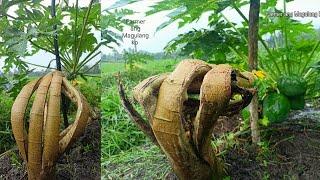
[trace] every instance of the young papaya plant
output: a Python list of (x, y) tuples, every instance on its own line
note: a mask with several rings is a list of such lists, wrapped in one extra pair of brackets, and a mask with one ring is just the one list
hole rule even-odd
[(317, 76), (319, 73), (318, 69), (314, 67), (317, 62), (315, 56), (320, 45), (320, 39), (311, 23), (306, 23), (304, 24), (295, 20), (288, 16), (274, 17), (267, 16), (269, 12), (276, 12), (286, 14), (287, 1), (283, 0), (283, 10), (281, 11), (275, 8), (276, 1), (268, 7), (265, 7), (262, 12), (264, 16), (262, 26), (260, 33), (262, 35), (268, 35), (270, 36), (267, 42), (271, 53), (266, 54), (267, 59), (261, 59), (261, 64), (264, 68), (274, 79), (277, 83), (277, 86), (281, 93), (286, 96), (290, 100), (292, 109), (303, 109), (305, 102), (305, 96), (308, 91), (308, 89), (313, 88), (315, 81), (314, 76)]
[[(4, 0), (1, 15), (0, 23), (6, 28), (0, 28), (0, 41), (3, 49), (7, 49), (5, 55), (10, 57), (6, 63), (7, 64), (18, 61), (24, 64), (28, 64), (37, 66), (36, 62), (29, 64), (22, 59), (27, 56), (32, 56), (41, 50), (55, 55), (54, 41), (52, 37), (57, 33), (59, 44), (59, 56), (61, 60), (62, 69), (66, 74), (68, 79), (72, 80), (80, 77), (91, 76), (88, 72), (94, 67), (99, 65), (99, 60), (95, 61), (100, 54), (99, 48), (106, 41), (101, 41), (96, 32), (100, 32), (100, 19), (101, 11), (100, 2), (93, 0), (88, 1), (87, 7), (79, 7), (79, 0), (76, 0), (75, 4), (69, 4), (62, 1), (56, 5), (56, 10), (55, 17), (52, 19), (51, 8), (42, 1), (14, 1), (14, 3), (10, 3)], [(8, 10), (14, 6), (16, 10), (13, 12)], [(57, 30), (53, 30), (52, 26), (57, 26)], [(91, 66), (88, 68), (83, 68), (87, 65)], [(51, 63), (47, 64), (50, 68)]]

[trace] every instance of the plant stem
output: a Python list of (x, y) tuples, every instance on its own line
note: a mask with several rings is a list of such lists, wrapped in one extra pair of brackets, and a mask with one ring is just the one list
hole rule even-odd
[(305, 70), (308, 64), (311, 62), (312, 58), (314, 55), (316, 51), (320, 45), (320, 39), (315, 45), (311, 53), (310, 54), (310, 55), (307, 60), (302, 69), (301, 73), (303, 73)]
[(229, 49), (239, 57), (237, 58), (243, 59), (241, 60), (247, 61), (248, 57), (237, 51), (233, 48), (230, 46), (228, 46)]
[[(54, 50), (56, 58), (56, 64), (57, 70), (61, 71), (61, 62), (59, 52), (58, 36), (57, 33), (57, 26), (56, 23), (53, 27), (54, 33)], [(52, 0), (51, 13), (52, 18), (56, 18), (56, 17), (55, 0)]]
[[(264, 47), (269, 55), (271, 59), (271, 60), (274, 64), (279, 74), (281, 74), (281, 71), (277, 64), (275, 60), (275, 58), (272, 53), (270, 49), (268, 47), (266, 43), (259, 34), (258, 37), (258, 39)], [(249, 21), (241, 11), (239, 8), (234, 5), (235, 6), (232, 6), (242, 18), (248, 25), (249, 23)]]
[(101, 43), (98, 43), (94, 49), (81, 61), (83, 62), (80, 62), (80, 67), (83, 63), (84, 64), (88, 63), (87, 60), (90, 59), (91, 56), (98, 50), (99, 50), (99, 49), (103, 43), (104, 42), (99, 42)]
[[(59, 50), (58, 37), (57, 27), (56, 23), (53, 27), (54, 33), (54, 46), (56, 59), (56, 63), (57, 69), (58, 71), (62, 71), (61, 67), (61, 63)], [(64, 94), (63, 93), (61, 97), (62, 101), (62, 109), (64, 122), (64, 126), (67, 127), (69, 126), (68, 119), (68, 108), (67, 104), (68, 104), (67, 100)], [(52, 18), (56, 18), (55, 0), (52, 0), (51, 5), (51, 14)]]
[(248, 41), (246, 37), (242, 34), (241, 33), (229, 19), (222, 13), (221, 14), (222, 16), (234, 30), (240, 35), (243, 40), (245, 40), (246, 43), (248, 43)]
[[(249, 56), (248, 54), (249, 67), (250, 71), (256, 70), (258, 67), (258, 46), (259, 26), (260, 0), (250, 0), (249, 22), (248, 25), (249, 25), (248, 38), (248, 50)], [(250, 116), (250, 123), (252, 135), (252, 142), (256, 144), (260, 142), (260, 134), (258, 120), (258, 103), (259, 105), (257, 93), (256, 95), (254, 95), (249, 106)]]
[(86, 74), (90, 72), (89, 71), (93, 69), (93, 68), (101, 63), (101, 60), (98, 61), (91, 67), (86, 71), (82, 74)]
[(34, 66), (42, 68), (51, 69), (55, 69), (50, 67), (49, 68), (49, 64), (47, 67), (45, 66), (40, 65), (28, 62), (21, 60), (20, 59), (21, 62)]
[[(287, 20), (285, 15), (282, 18), (284, 22), (283, 31), (285, 37), (285, 41), (286, 57), (288, 69), (288, 74), (290, 75), (292, 72), (292, 67), (290, 63), (288, 62), (290, 61), (289, 57), (288, 44), (288, 36), (286, 24)], [(286, 12), (286, 0), (283, 0), (284, 12), (284, 14), (286, 14), (287, 10)]]
[(78, 4), (78, 0), (76, 0), (76, 11), (75, 18), (74, 33), (74, 46), (73, 53), (73, 57), (76, 57), (76, 53), (77, 41), (77, 32), (76, 28), (77, 30), (78, 18), (78, 11), (79, 9)]
[(85, 32), (84, 34), (87, 24), (88, 18), (90, 14), (91, 9), (93, 2), (93, 0), (91, 0), (89, 5), (88, 8), (88, 9), (85, 16), (82, 29), (80, 37), (76, 51), (76, 60), (75, 58), (76, 63), (74, 65), (74, 70), (79, 62), (80, 56), (81, 56), (80, 49), (83, 39)]

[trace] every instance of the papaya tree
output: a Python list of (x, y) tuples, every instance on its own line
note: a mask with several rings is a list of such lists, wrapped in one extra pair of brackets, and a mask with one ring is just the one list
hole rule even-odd
[[(258, 46), (259, 20), (260, 4), (260, 0), (250, 0), (249, 21), (249, 31), (248, 35), (249, 51), (248, 59), (249, 63), (249, 69), (250, 71), (257, 70), (258, 68)], [(260, 141), (260, 137), (259, 130), (258, 121), (259, 117), (258, 116), (258, 108), (259, 104), (257, 95), (256, 94), (253, 98), (251, 103), (249, 107), (250, 111), (250, 118), (252, 137), (252, 142), (257, 143)]]
[[(61, 60), (61, 65), (69, 80), (79, 77), (89, 76), (88, 72), (95, 66), (99, 66), (99, 61), (92, 64), (93, 60), (100, 55), (99, 49), (104, 42), (99, 39), (94, 33), (100, 31), (100, 6), (99, 1), (93, 0), (89, 1), (87, 7), (80, 7), (78, 0), (73, 4), (64, 3), (56, 4), (56, 14), (55, 18), (51, 18), (51, 7), (46, 5), (41, 1), (34, 1), (22, 0), (13, 2), (4, 0), (0, 15), (1, 17), (0, 21), (1, 25), (0, 32), (1, 40), (0, 38), (1, 47), (7, 50), (0, 55), (6, 58), (5, 63), (8, 67), (21, 63), (24, 65), (33, 65), (38, 66), (36, 62), (28, 63), (24, 61), (25, 57), (34, 55), (41, 50), (55, 55), (53, 37), (57, 32), (59, 45), (59, 56)], [(90, 63), (90, 68), (85, 70), (83, 68)], [(10, 7), (15, 7), (14, 12), (9, 11)], [(57, 24), (57, 31), (51, 28)], [(51, 63), (48, 63), (48, 67), (51, 67)], [(46, 66), (42, 68), (48, 68)]]
[[(74, 80), (78, 77), (86, 78), (86, 76), (91, 76), (88, 72), (100, 64), (98, 59), (92, 66), (91, 62), (100, 55), (99, 47), (105, 42), (102, 42), (93, 34), (100, 31), (100, 12), (101, 10), (99, 1), (90, 0), (87, 7), (79, 7), (79, 0), (77, 0), (74, 5), (70, 5), (66, 2), (62, 2), (58, 5), (53, 0), (51, 6), (44, 5), (42, 1), (13, 1), (15, 2), (4, 1), (4, 6), (2, 7), (1, 20), (5, 28), (0, 29), (1, 44), (6, 51), (1, 55), (6, 57), (5, 66), (12, 67), (11, 63), (17, 65), (21, 64), (25, 66), (29, 65), (38, 66), (36, 62), (29, 63), (22, 60), (28, 56), (32, 56), (41, 51), (54, 54), (56, 63), (56, 69), (63, 70), (69, 80)], [(67, 114), (69, 103), (63, 95), (62, 99), (64, 115), (65, 126), (68, 126), (68, 121)], [(51, 68), (52, 59), (47, 67), (39, 66), (43, 68)], [(10, 8), (17, 8), (13, 13)], [(84, 68), (89, 64), (90, 68)], [(64, 20), (69, 17), (69, 20)]]

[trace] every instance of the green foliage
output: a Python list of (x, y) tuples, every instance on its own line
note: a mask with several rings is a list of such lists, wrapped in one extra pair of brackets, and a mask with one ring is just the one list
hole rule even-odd
[[(147, 138), (136, 126), (130, 119), (121, 104), (118, 93), (115, 74), (111, 72), (103, 72), (102, 80), (103, 88), (101, 107), (102, 115), (102, 159), (107, 159), (112, 156), (115, 156), (122, 152), (126, 151), (130, 151), (133, 147), (139, 146), (147, 142)], [(131, 90), (136, 85), (142, 80), (150, 76), (171, 70), (174, 64), (178, 63), (173, 60), (159, 60), (159, 62), (151, 61), (146, 64), (142, 64), (142, 66), (128, 71), (124, 70), (121, 74), (121, 80), (124, 85), (126, 93), (128, 93), (128, 97), (132, 97)], [(137, 105), (136, 108), (142, 114), (144, 114), (140, 106)], [(107, 63), (109, 66), (114, 64)]]
[(247, 35), (247, 28), (235, 27), (236, 24), (231, 22), (223, 15), (222, 11), (229, 6), (241, 6), (247, 3), (246, 2), (238, 1), (214, 1), (216, 2), (208, 1), (199, 1), (195, 2), (191, 1), (181, 1), (173, 2), (175, 1), (164, 0), (151, 7), (154, 8), (145, 14), (150, 15), (164, 11), (170, 10), (170, 12), (167, 16), (171, 19), (159, 26), (156, 31), (158, 31), (175, 22), (179, 23), (179, 28), (196, 21), (199, 20), (202, 15), (207, 12), (212, 13), (209, 17), (208, 29), (193, 30), (183, 34), (181, 34), (176, 38), (170, 41), (165, 50), (169, 53), (180, 52), (180, 55), (189, 56), (207, 61), (211, 63), (219, 64), (224, 63), (235, 64), (243, 69), (247, 68), (247, 50), (248, 48), (245, 36)]
[[(126, 113), (121, 104), (117, 89), (116, 78), (113, 74), (108, 74), (102, 77), (102, 82), (105, 86), (103, 92), (101, 100), (102, 122), (102, 157), (118, 154), (119, 152), (127, 150), (135, 146), (140, 145), (146, 141), (146, 137), (133, 123), (129, 118)], [(142, 79), (147, 77), (148, 73), (144, 71), (140, 70), (130, 71), (122, 74), (121, 76), (122, 80), (125, 85), (127, 91), (131, 96), (131, 89)]]
[(122, 41), (122, 37), (120, 33), (123, 29), (124, 27), (129, 25), (127, 21), (126, 23), (125, 16), (131, 15), (135, 12), (131, 11), (133, 10), (123, 9), (111, 11), (107, 9), (103, 11), (103, 14), (101, 18), (101, 33), (102, 37), (105, 41), (105, 45), (109, 48), (113, 49), (113, 48), (112, 44), (119, 45), (119, 42)]
[[(101, 53), (97, 51), (103, 43), (95, 37), (93, 31), (100, 31), (100, 3), (91, 1), (88, 7), (78, 7), (78, 0), (77, 0), (75, 5), (71, 6), (58, 4), (56, 7), (56, 18), (51, 18), (51, 8), (41, 4), (41, 1), (20, 1), (15, 3), (17, 8), (14, 12), (16, 15), (10, 15), (7, 7), (1, 14), (2, 18), (0, 20), (0, 57), (6, 57), (5, 65), (9, 68), (12, 68), (12, 64), (17, 66), (19, 63), (25, 66), (27, 63), (23, 62), (22, 57), (31, 56), (42, 50), (52, 54), (55, 54), (53, 46), (53, 35), (57, 33), (58, 35), (60, 55), (63, 68), (67, 73), (68, 79), (75, 79), (79, 76), (86, 76), (89, 70), (82, 69)], [(58, 30), (54, 33), (53, 26), (58, 25)], [(70, 19), (69, 21), (65, 21), (65, 19)]]
[(268, 126), (270, 123), (270, 122), (267, 116), (264, 116), (263, 118), (259, 120), (259, 123), (264, 126)]
[[(263, 17), (260, 21), (260, 36), (270, 36), (266, 41), (268, 47), (266, 52), (261, 53), (267, 55), (260, 59), (260, 64), (277, 82), (280, 92), (289, 97), (299, 95), (306, 94), (309, 96), (316, 96), (316, 91), (312, 90), (317, 82), (315, 77), (319, 76), (319, 69), (315, 67), (318, 63), (315, 57), (318, 53), (318, 49), (320, 45), (320, 39), (317, 32), (312, 25), (311, 22), (307, 23), (302, 23), (287, 16), (275, 17), (267, 16), (271, 12), (286, 13), (286, 8), (287, 2), (283, 2), (283, 10), (276, 9), (275, 5), (278, 1), (272, 0), (262, 3), (261, 16)], [(299, 107), (291, 106), (295, 109), (305, 107), (301, 103), (303, 102), (301, 98)]]
[(121, 72), (125, 70), (125, 66), (124, 63), (115, 63), (117, 62), (113, 63), (109, 62), (104, 63), (104, 61), (101, 65), (101, 72), (104, 74), (112, 73)]
[(144, 180), (153, 179), (165, 179), (168, 173), (172, 171), (172, 170), (166, 157), (157, 146), (151, 145), (151, 141), (142, 146), (134, 147), (131, 149), (112, 156), (107, 158), (102, 158), (102, 179), (117, 179), (120, 177), (123, 179), (146, 179)]
[(90, 77), (90, 78), (84, 81), (80, 81), (79, 86), (79, 88), (81, 92), (86, 98), (89, 104), (93, 107), (100, 107), (101, 97), (101, 79), (96, 77)]
[(238, 33), (232, 30), (233, 26), (229, 23), (223, 20), (216, 18), (210, 24), (210, 29), (192, 30), (185, 34), (181, 34), (176, 38), (169, 42), (165, 49), (168, 53), (172, 53), (176, 51), (180, 52), (180, 55), (185, 56), (191, 56), (197, 59), (201, 59), (211, 63), (218, 64), (226, 63), (239, 65), (240, 63), (244, 68), (248, 64), (244, 61), (246, 52), (248, 48), (246, 43)]
[[(248, 48), (247, 44), (248, 20), (240, 8), (248, 3), (248, 1), (239, 0), (233, 1), (199, 1), (195, 2), (186, 0), (178, 1), (163, 0), (155, 4), (152, 9), (145, 14), (150, 15), (162, 12), (167, 12), (169, 19), (168, 21), (159, 26), (157, 30), (160, 30), (175, 22), (179, 22), (179, 28), (196, 21), (201, 18), (204, 13), (210, 12), (208, 29), (193, 30), (180, 35), (169, 43), (166, 48), (167, 52), (180, 52), (181, 54), (205, 60), (214, 63), (225, 63), (234, 64), (243, 69), (247, 69), (247, 60)], [(287, 16), (273, 17), (269, 15), (271, 12), (286, 13), (286, 4), (291, 1), (284, 1), (282, 10), (276, 9), (277, 0), (268, 0), (261, 3), (259, 31), (259, 39), (261, 46), (259, 53), (259, 67), (268, 73), (273, 81), (277, 81), (282, 76), (287, 75), (289, 76), (296, 75), (306, 80), (308, 84), (308, 89), (314, 89), (316, 82), (316, 76), (319, 75), (319, 70), (315, 56), (320, 45), (320, 40), (317, 32), (314, 28), (311, 23), (302, 23)], [(240, 24), (236, 24), (224, 17), (223, 10), (229, 7), (235, 10), (244, 21)], [(267, 89), (273, 88), (274, 83), (270, 83), (261, 90), (260, 97), (268, 93)], [(314, 91), (307, 90), (308, 95), (314, 96)]]
[(242, 122), (242, 124), (240, 128), (241, 131), (248, 129), (250, 126), (250, 112), (248, 107), (244, 108), (241, 112)]
[(6, 93), (0, 90), (0, 134), (0, 144), (1, 142), (0, 150), (0, 154), (5, 151), (9, 149), (13, 146), (12, 142), (14, 142), (13, 136), (11, 132), (10, 118), (11, 114), (10, 115), (11, 109), (12, 104), (13, 106), (13, 99)]
[(18, 94), (19, 92), (22, 88), (28, 81), (27, 75), (27, 71), (19, 73), (15, 72), (8, 71), (8, 73), (5, 69), (3, 74), (0, 74), (0, 91), (4, 91), (6, 92), (8, 96), (15, 98)]
[(267, 95), (265, 99), (263, 101), (263, 115), (267, 117), (271, 124), (272, 123), (278, 123), (284, 121), (288, 116), (290, 109), (290, 103), (286, 96), (277, 93), (273, 93), (268, 95)]
[(134, 68), (137, 63), (144, 63), (144, 64), (150, 61), (155, 59), (150, 55), (146, 53), (142, 52), (133, 52), (125, 51), (123, 55), (123, 59), (125, 62), (126, 67), (127, 65), (129, 66), (129, 70), (132, 70)]
[(242, 6), (248, 2), (238, 0), (234, 1), (233, 0), (217, 1), (212, 1), (202, 0), (198, 1), (182, 0), (165, 0), (158, 2), (154, 5), (153, 5), (151, 10), (146, 13), (147, 16), (150, 15), (165, 11), (169, 12), (168, 16), (170, 19), (159, 26), (156, 30), (160, 30), (175, 22), (179, 22), (179, 28), (196, 21), (199, 20), (202, 15), (206, 12), (210, 12), (213, 14), (217, 14), (229, 6), (233, 5)]
[(262, 100), (267, 96), (269, 92), (272, 92), (276, 90), (277, 88), (277, 84), (268, 74), (263, 78), (257, 78), (254, 82), (254, 86), (257, 87), (258, 91), (258, 96), (260, 100)]

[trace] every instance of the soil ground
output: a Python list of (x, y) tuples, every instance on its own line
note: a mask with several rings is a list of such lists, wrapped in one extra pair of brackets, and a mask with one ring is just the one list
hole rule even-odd
[(262, 134), (265, 134), (265, 141), (268, 145), (268, 148), (264, 149), (263, 146), (256, 148), (249, 144), (242, 143), (226, 152), (223, 158), (226, 164), (228, 175), (233, 179), (320, 179), (320, 133), (319, 122), (306, 119), (302, 120), (274, 125), (269, 128)]
[[(93, 180), (100, 180), (100, 142), (100, 120), (96, 120), (87, 126), (87, 127), (84, 135), (79, 138), (76, 143), (73, 144), (70, 149), (63, 154), (59, 159), (56, 165), (56, 179), (66, 180), (70, 179)], [(25, 165), (18, 154), (18, 150), (14, 149), (11, 151), (9, 151), (0, 158), (0, 179), (11, 180), (27, 179), (26, 169)]]
[[(221, 148), (218, 156), (224, 163), (227, 175), (226, 179), (246, 180), (251, 179), (257, 180), (264, 179), (320, 179), (320, 125), (319, 120), (302, 118), (294, 120), (290, 119), (282, 123), (271, 125), (267, 127), (261, 128), (262, 143), (258, 146), (252, 145), (250, 138), (250, 131), (234, 138)], [(113, 177), (124, 177), (130, 179), (159, 179), (176, 180), (177, 178), (172, 172), (172, 170), (162, 167), (170, 167), (165, 157), (160, 150), (154, 152), (155, 146), (147, 147), (141, 145), (140, 151), (147, 152), (148, 156), (136, 157), (125, 154), (122, 156), (130, 156), (127, 161), (118, 164), (112, 163), (103, 167), (113, 172), (118, 172)], [(231, 118), (220, 118), (216, 125), (214, 136), (216, 138), (228, 132), (237, 132), (241, 121), (238, 115)], [(153, 174), (163, 174), (165, 171), (166, 175), (160, 177)], [(160, 156), (151, 160), (155, 153)], [(145, 167), (142, 165), (148, 163)]]

